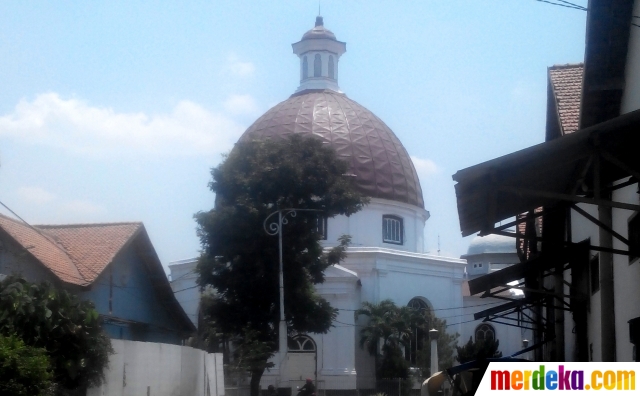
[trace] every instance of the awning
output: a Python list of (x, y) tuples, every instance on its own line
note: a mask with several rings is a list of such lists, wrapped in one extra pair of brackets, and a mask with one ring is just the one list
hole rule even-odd
[(454, 176), (459, 218), (462, 235), (466, 236), (483, 231), (490, 232), (498, 222), (539, 207), (552, 207), (562, 201), (576, 203), (581, 202), (640, 211), (640, 206), (603, 200), (593, 197), (594, 177), (599, 176), (601, 185), (605, 186), (628, 176), (640, 181), (640, 163), (638, 159), (637, 140), (640, 133), (640, 110), (635, 111), (551, 141), (536, 145), (459, 171)]

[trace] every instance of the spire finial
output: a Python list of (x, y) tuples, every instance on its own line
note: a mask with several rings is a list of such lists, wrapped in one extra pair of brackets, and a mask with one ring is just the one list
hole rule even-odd
[(321, 0), (318, 0), (318, 16), (321, 16)]

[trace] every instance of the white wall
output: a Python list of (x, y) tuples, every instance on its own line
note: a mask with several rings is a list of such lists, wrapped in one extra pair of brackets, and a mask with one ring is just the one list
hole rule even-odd
[[(616, 333), (616, 360), (621, 361), (632, 361), (633, 344), (630, 343), (628, 321), (633, 318), (640, 317), (640, 260), (636, 259), (630, 263), (628, 256), (613, 255), (614, 263), (614, 290)], [(624, 237), (628, 239), (628, 220), (636, 213), (627, 210), (613, 209), (613, 228)], [(612, 200), (639, 205), (640, 203), (637, 184), (615, 191)], [(613, 238), (613, 248), (627, 251), (628, 247), (616, 238)]]
[[(621, 115), (640, 108), (640, 28), (631, 25), (630, 30), (630, 37), (628, 47), (627, 61), (625, 71), (625, 88), (622, 99), (621, 108)], [(633, 11), (633, 15), (640, 16), (640, 0), (635, 0)], [(636, 24), (640, 24), (640, 19), (634, 18), (632, 22)]]
[[(427, 211), (416, 206), (383, 199), (371, 199), (370, 203), (362, 210), (349, 217), (343, 216), (328, 219), (328, 237), (323, 246), (335, 246), (340, 235), (347, 234), (352, 236), (352, 247), (382, 247), (397, 250), (421, 253), (424, 252), (424, 230), (428, 215)], [(382, 215), (395, 215), (402, 218), (404, 225), (404, 243), (401, 245), (386, 243), (382, 240)]]
[[(459, 339), (459, 345), (464, 345), (470, 338), (475, 339), (475, 329), (482, 324), (482, 320), (474, 320), (474, 314), (481, 311), (498, 306), (507, 302), (503, 299), (489, 298), (481, 298), (477, 295), (464, 298), (464, 315), (455, 321), (462, 322), (467, 322), (462, 325), (461, 335)], [(509, 356), (523, 349), (522, 343), (525, 339), (529, 341), (529, 346), (533, 345), (533, 335), (531, 330), (490, 322), (486, 323), (494, 328), (496, 339), (500, 341), (499, 351), (501, 351), (503, 356)], [(532, 359), (533, 355), (530, 353), (517, 357)], [(500, 321), (517, 325), (516, 321), (504, 319)], [(517, 315), (514, 314), (507, 317), (517, 320)], [(524, 326), (531, 326), (525, 324)]]
[(115, 353), (110, 356), (108, 369), (105, 374), (106, 380), (100, 387), (92, 388), (87, 391), (87, 396), (111, 395), (132, 396), (144, 395), (163, 396), (225, 396), (222, 354), (210, 354), (203, 351), (189, 347), (165, 344), (129, 341), (112, 339), (111, 343)]

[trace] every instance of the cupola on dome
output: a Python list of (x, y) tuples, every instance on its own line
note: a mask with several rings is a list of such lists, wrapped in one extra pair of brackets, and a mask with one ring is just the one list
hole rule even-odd
[(424, 208), (423, 196), (419, 180), (412, 162), (405, 148), (390, 128), (369, 110), (340, 92), (337, 85), (337, 60), (346, 50), (346, 44), (335, 40), (335, 35), (322, 26), (322, 18), (318, 17), (315, 28), (306, 33), (302, 41), (293, 44), (294, 53), (301, 58), (301, 85), (291, 97), (270, 109), (250, 126), (241, 137), (239, 141), (273, 139), (283, 139), (294, 134), (315, 135), (335, 149), (339, 157), (348, 163), (360, 191), (369, 197), (386, 199), (405, 203)]
[(329, 39), (336, 40), (336, 37), (334, 33), (324, 27), (323, 22), (323, 17), (319, 15), (316, 19), (315, 27), (306, 32), (303, 36), (301, 40), (314, 39), (319, 39), (324, 38)]

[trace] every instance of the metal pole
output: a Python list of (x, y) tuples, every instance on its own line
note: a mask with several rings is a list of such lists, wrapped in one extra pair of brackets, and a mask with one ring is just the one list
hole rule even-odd
[[(280, 308), (279, 337), (279, 349), (281, 361), (284, 361), (287, 345), (287, 332), (284, 308), (284, 292), (283, 269), (283, 260), (282, 237), (283, 215), (282, 210), (278, 211), (279, 219), (278, 235), (279, 239), (279, 286)], [(282, 378), (282, 373), (279, 374)]]
[[(280, 304), (278, 347), (280, 361), (279, 368), (279, 381), (278, 386), (282, 386), (284, 373), (286, 365), (285, 361), (287, 356), (287, 330), (284, 307), (284, 290), (283, 267), (283, 238), (282, 231), (283, 225), (287, 224), (286, 216), (290, 214), (292, 218), (296, 216), (296, 211), (308, 211), (321, 212), (320, 210), (312, 209), (303, 209), (288, 208), (275, 211), (268, 215), (263, 222), (263, 228), (268, 235), (274, 235), (278, 234), (279, 262), (279, 306)], [(278, 222), (268, 223), (270, 218), (278, 213)]]

